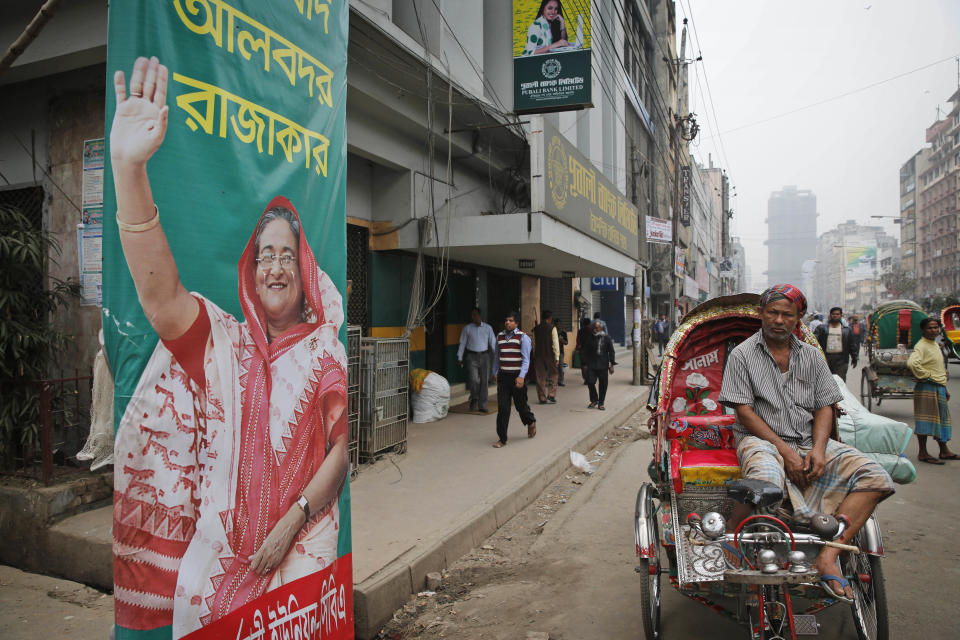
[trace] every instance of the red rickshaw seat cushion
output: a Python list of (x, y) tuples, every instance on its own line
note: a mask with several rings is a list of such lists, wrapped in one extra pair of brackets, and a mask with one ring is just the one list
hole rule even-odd
[(682, 438), (678, 437), (671, 440), (670, 473), (674, 489), (677, 494), (682, 493), (685, 485), (702, 486), (722, 486), (742, 476), (736, 451), (732, 445), (723, 448), (709, 449), (686, 447)]

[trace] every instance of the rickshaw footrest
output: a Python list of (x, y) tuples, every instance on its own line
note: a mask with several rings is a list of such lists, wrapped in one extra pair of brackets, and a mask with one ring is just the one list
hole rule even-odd
[(794, 614), (793, 619), (797, 635), (819, 635), (819, 626), (816, 619), (816, 616), (811, 614)]

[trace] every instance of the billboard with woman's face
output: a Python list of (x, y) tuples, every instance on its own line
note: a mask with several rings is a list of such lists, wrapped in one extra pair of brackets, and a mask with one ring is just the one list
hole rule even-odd
[(269, 3), (241, 0), (115, 1), (109, 7), (107, 126), (107, 167), (105, 188), (103, 320), (105, 341), (115, 380), (114, 594), (117, 638), (353, 637), (344, 307), (341, 294), (345, 289), (345, 118), (348, 5), (320, 0), (289, 0)]
[(591, 106), (591, 0), (514, 0), (513, 48), (514, 62), (514, 109), (517, 114), (575, 109)]

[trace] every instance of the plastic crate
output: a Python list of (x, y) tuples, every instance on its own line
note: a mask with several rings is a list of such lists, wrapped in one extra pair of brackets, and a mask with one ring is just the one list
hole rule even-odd
[(351, 442), (348, 446), (350, 476), (354, 477), (359, 474), (360, 467), (359, 442)]
[(359, 388), (360, 383), (361, 337), (361, 327), (358, 325), (348, 325), (347, 334), (347, 356), (348, 368), (347, 366), (348, 389)]
[(405, 393), (409, 387), (409, 369), (408, 365), (398, 366), (365, 367), (362, 372), (360, 392), (364, 396), (376, 396), (391, 395), (399, 393)]
[(407, 366), (409, 361), (409, 338), (361, 338), (361, 349), (363, 361), (363, 367), (386, 367)]
[(369, 460), (390, 450), (400, 453), (406, 450), (407, 432), (407, 417), (405, 416), (377, 425), (361, 425), (360, 432), (359, 453), (362, 460)]
[(378, 395), (361, 395), (361, 401), (360, 422), (365, 425), (379, 425), (408, 415), (409, 409), (409, 399), (406, 389), (402, 391), (388, 394), (382, 393)]
[(359, 417), (360, 407), (359, 398), (360, 400), (360, 393), (359, 388), (355, 389), (348, 389), (347, 395), (348, 403), (348, 419), (352, 420)]
[(407, 420), (409, 409), (409, 340), (405, 338), (361, 338), (359, 405), (359, 452), (361, 459), (368, 460), (388, 450), (405, 451), (407, 435)]

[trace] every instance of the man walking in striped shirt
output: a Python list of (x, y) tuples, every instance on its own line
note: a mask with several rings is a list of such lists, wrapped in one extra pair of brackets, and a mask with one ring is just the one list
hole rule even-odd
[[(761, 330), (733, 349), (727, 360), (719, 401), (735, 410), (737, 418), (735, 429), (738, 456), (744, 477), (765, 480), (782, 488), (792, 507), (794, 520), (808, 521), (817, 513), (846, 515), (851, 524), (837, 541), (848, 544), (870, 516), (878, 503), (894, 492), (892, 480), (880, 465), (853, 448), (830, 438), (833, 427), (833, 405), (843, 398), (819, 349), (798, 339), (794, 334), (806, 309), (806, 301), (799, 289), (788, 284), (772, 286), (762, 294), (759, 305)], [(821, 586), (833, 597), (849, 601), (853, 593), (837, 562), (839, 549), (824, 546), (812, 566), (821, 574)], [(729, 525), (736, 526), (750, 511), (743, 505), (738, 505)]]
[(497, 428), (498, 440), (493, 444), (493, 448), (502, 448), (508, 441), (507, 435), (512, 401), (517, 410), (523, 424), (527, 425), (527, 438), (533, 438), (536, 434), (536, 424), (535, 417), (528, 405), (526, 384), (525, 379), (530, 365), (531, 339), (518, 328), (519, 313), (511, 312), (505, 317), (504, 330), (498, 335), (493, 372), (497, 379), (498, 403)]

